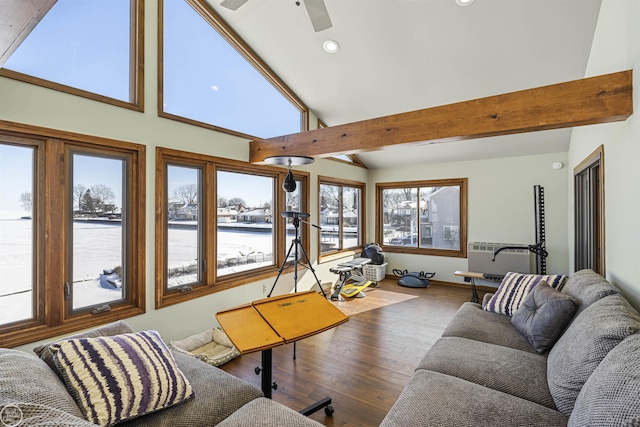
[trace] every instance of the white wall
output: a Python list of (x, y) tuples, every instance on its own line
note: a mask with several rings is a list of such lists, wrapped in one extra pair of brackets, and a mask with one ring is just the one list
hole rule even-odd
[[(145, 2), (145, 112), (141, 113), (93, 101), (5, 78), (0, 77), (0, 120), (5, 120), (144, 144), (147, 150), (146, 239), (146, 314), (126, 320), (136, 329), (154, 328), (159, 330), (166, 341), (179, 339), (217, 324), (214, 316), (217, 311), (265, 297), (263, 290), (264, 284), (269, 291), (276, 277), (251, 283), (194, 300), (158, 310), (154, 308), (155, 194), (155, 147), (161, 146), (239, 160), (248, 161), (248, 141), (236, 137), (157, 117), (157, 53), (156, 41), (157, 27), (157, 2)], [(311, 173), (310, 185), (311, 193), (310, 207), (311, 221), (318, 222), (317, 175), (326, 175), (367, 182), (367, 170), (338, 162), (320, 159), (315, 164), (298, 168)], [(317, 274), (321, 282), (334, 281), (336, 276), (328, 271), (337, 261), (315, 265)], [(274, 294), (289, 292), (294, 284), (290, 269), (280, 277)], [(298, 290), (309, 289), (315, 281), (308, 270), (300, 269)], [(313, 260), (317, 259), (318, 233), (312, 230), (309, 257)], [(316, 118), (312, 114), (310, 128), (316, 128)], [(29, 352), (34, 344), (18, 347)]]
[[(640, 186), (640, 121), (638, 117), (640, 88), (640, 8), (640, 2), (636, 0), (603, 0), (585, 77), (634, 69), (634, 114), (624, 122), (576, 128), (573, 132), (568, 156), (571, 170), (599, 146), (604, 144), (605, 195), (606, 277), (622, 290), (636, 308), (640, 308)], [(567, 183), (570, 197), (569, 220), (569, 231), (570, 265), (574, 266), (573, 240), (573, 184), (571, 176)]]
[[(468, 178), (468, 241), (531, 244), (535, 243), (534, 195), (533, 185), (544, 186), (545, 200), (547, 248), (549, 255), (547, 259), (547, 272), (552, 273), (568, 273), (566, 184), (568, 169), (553, 170), (551, 166), (554, 162), (567, 163), (566, 152), (543, 155), (418, 166), (374, 170), (370, 172), (368, 205), (369, 212), (375, 212), (375, 183), (420, 180), (456, 178)], [(387, 271), (395, 268), (412, 271), (436, 272), (434, 279), (446, 281), (463, 283), (463, 279), (452, 274), (457, 270), (467, 271), (467, 259), (419, 255), (387, 253), (389, 265)], [(375, 225), (372, 219), (368, 227), (370, 237), (375, 236)]]

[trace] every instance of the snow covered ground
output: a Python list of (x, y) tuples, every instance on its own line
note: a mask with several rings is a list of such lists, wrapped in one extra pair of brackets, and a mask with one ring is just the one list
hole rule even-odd
[[(121, 265), (121, 228), (118, 224), (84, 223), (75, 222), (74, 227), (74, 262), (73, 307), (79, 308), (118, 300), (122, 298), (121, 290), (101, 288), (98, 276), (106, 269), (111, 269)], [(31, 273), (32, 269), (32, 220), (19, 219), (23, 213), (8, 215), (4, 213), (0, 217), (0, 324), (21, 320), (32, 317)], [(272, 264), (273, 240), (271, 233), (219, 230), (217, 234), (218, 246), (218, 259), (240, 258), (240, 263), (217, 270), (220, 276)], [(169, 268), (177, 268), (193, 264), (195, 252), (192, 250), (196, 234), (196, 229), (171, 229), (169, 236)], [(175, 286), (194, 281), (194, 275), (177, 276), (171, 284)], [(247, 254), (255, 258), (257, 262), (245, 263)]]
[[(117, 223), (95, 223), (89, 222), (74, 222), (73, 307), (81, 308), (122, 299), (122, 291), (118, 289), (105, 289), (100, 286), (99, 275), (105, 270), (121, 266), (121, 226)], [(32, 314), (32, 220), (20, 218), (25, 212), (17, 211), (0, 211), (0, 324), (31, 318)], [(273, 238), (270, 232), (250, 230), (257, 224), (228, 224), (237, 227), (244, 227), (248, 230), (232, 230), (219, 227), (217, 234), (218, 266), (218, 275), (221, 276), (273, 264)], [(188, 267), (196, 262), (197, 253), (194, 249), (197, 235), (195, 228), (170, 228), (168, 235), (169, 240), (168, 267), (172, 269), (185, 269), (186, 274), (170, 277), (169, 286), (178, 286), (197, 281), (196, 275), (188, 272)], [(345, 246), (357, 245), (357, 238), (350, 236), (345, 239)], [(287, 233), (287, 250), (294, 237), (292, 233)], [(262, 224), (262, 228), (270, 228), (269, 224)]]

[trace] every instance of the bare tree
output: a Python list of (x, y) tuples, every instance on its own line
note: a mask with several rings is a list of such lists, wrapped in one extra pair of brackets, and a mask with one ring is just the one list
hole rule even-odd
[(239, 197), (234, 197), (228, 200), (228, 205), (229, 207), (233, 206), (233, 207), (237, 208), (241, 206), (246, 207), (246, 203), (245, 200)]
[(31, 212), (32, 208), (32, 193), (30, 192), (24, 192), (20, 194), (19, 199), (21, 205), (25, 211)]
[(323, 184), (320, 186), (321, 196), (321, 208), (325, 209), (328, 208), (333, 208), (337, 209), (339, 206), (339, 199), (340, 187), (332, 185), (327, 185)]
[(219, 208), (223, 208), (228, 206), (228, 202), (226, 198), (222, 196), (218, 196), (217, 201), (217, 207)]
[(80, 207), (82, 198), (86, 191), (86, 187), (82, 184), (78, 184), (73, 187), (73, 202), (74, 202), (80, 211)]
[(93, 201), (95, 209), (100, 211), (104, 210), (105, 205), (114, 203), (115, 198), (115, 194), (111, 188), (103, 184), (97, 184), (90, 187), (90, 191)]
[(179, 201), (187, 205), (192, 205), (198, 203), (198, 188), (196, 184), (186, 184), (181, 186), (174, 189), (173, 193), (173, 197), (175, 201)]
[(401, 189), (390, 189), (384, 191), (383, 202), (387, 207), (394, 208), (401, 206), (404, 202), (409, 201), (416, 201), (415, 192), (413, 192), (413, 188), (403, 188)]

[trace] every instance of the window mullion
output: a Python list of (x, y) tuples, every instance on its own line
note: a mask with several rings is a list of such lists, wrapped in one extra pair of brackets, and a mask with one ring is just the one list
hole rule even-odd
[(69, 302), (64, 300), (64, 287), (67, 276), (68, 265), (66, 261), (69, 255), (69, 238), (68, 215), (65, 203), (68, 199), (66, 185), (69, 174), (69, 166), (63, 141), (56, 139), (47, 139), (45, 146), (45, 187), (44, 203), (46, 215), (44, 223), (45, 230), (44, 261), (44, 273), (45, 293), (44, 297), (45, 311), (45, 323), (49, 326), (56, 326), (62, 324), (68, 312)]
[(207, 163), (203, 170), (204, 175), (203, 179), (204, 187), (202, 191), (204, 202), (209, 213), (205, 214), (203, 218), (203, 238), (202, 259), (205, 260), (207, 268), (205, 274), (206, 284), (209, 288), (215, 286), (217, 275), (217, 241), (216, 237), (217, 227), (217, 203), (216, 168), (213, 163)]

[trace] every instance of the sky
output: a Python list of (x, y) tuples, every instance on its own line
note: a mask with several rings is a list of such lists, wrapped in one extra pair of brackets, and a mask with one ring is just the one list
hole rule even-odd
[[(183, 0), (165, 0), (164, 40), (165, 110), (170, 113), (217, 125), (264, 138), (300, 132), (300, 112), (268, 82)], [(59, 0), (2, 67), (117, 99), (129, 101), (130, 0), (89, 1), (85, 0)], [(0, 210), (20, 210), (19, 194), (31, 190), (30, 161), (17, 154), (24, 152), (4, 147), (0, 153)], [(270, 179), (238, 175), (233, 178), (221, 175), (219, 179), (219, 195), (227, 198), (242, 197), (249, 205), (258, 206), (272, 199), (272, 185)], [(121, 199), (121, 181), (118, 174), (106, 172), (111, 168), (105, 160), (85, 158), (74, 172), (74, 182), (88, 187), (98, 183), (106, 185), (114, 190), (117, 200)]]
[(28, 148), (0, 144), (0, 211), (5, 210), (17, 211), (22, 209), (19, 199), (21, 192), (32, 192), (33, 150)]
[[(234, 49), (184, 0), (164, 0), (164, 110), (169, 113), (264, 138), (296, 133), (301, 130), (301, 112)], [(5, 68), (120, 100), (129, 101), (130, 85), (129, 71), (130, 49), (130, 11), (129, 0), (91, 1), (84, 0), (59, 0), (5, 63)]]

